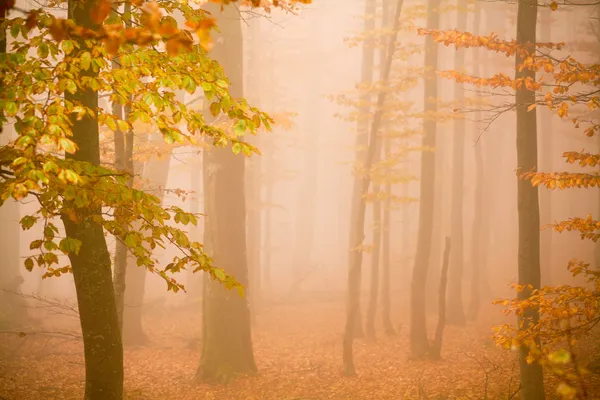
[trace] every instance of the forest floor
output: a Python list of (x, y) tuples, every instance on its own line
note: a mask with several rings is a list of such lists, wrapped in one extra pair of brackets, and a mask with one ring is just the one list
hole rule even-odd
[[(412, 399), (485, 399), (496, 400), (517, 398), (518, 376), (516, 353), (497, 348), (491, 339), (491, 326), (504, 320), (497, 307), (490, 306), (483, 311), (481, 320), (464, 328), (446, 327), (442, 357), (439, 361), (426, 360), (414, 361), (408, 359), (408, 331), (405, 325), (396, 336), (386, 337), (381, 329), (377, 342), (371, 343), (361, 339), (355, 342), (355, 363), (358, 375), (354, 377), (344, 377), (341, 372), (341, 346), (345, 312), (342, 301), (316, 304), (283, 304), (265, 309), (257, 317), (253, 335), (256, 360), (260, 372), (257, 376), (241, 377), (228, 385), (209, 386), (192, 381), (201, 355), (199, 350), (190, 344), (200, 331), (200, 316), (192, 307), (180, 308), (158, 307), (147, 314), (144, 321), (151, 344), (145, 347), (125, 348), (125, 390), (127, 399), (162, 400), (306, 400), (337, 399), (341, 400)], [(42, 335), (2, 335), (0, 342), (0, 400), (83, 399), (84, 369), (81, 341), (67, 338)], [(592, 399), (600, 399), (600, 379), (596, 376), (590, 379), (588, 390)], [(555, 398), (555, 382), (548, 378), (548, 399)], [(435, 322), (432, 317), (430, 333)]]

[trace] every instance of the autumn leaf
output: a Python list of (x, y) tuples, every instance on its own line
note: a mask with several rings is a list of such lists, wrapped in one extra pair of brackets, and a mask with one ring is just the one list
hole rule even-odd
[(92, 20), (97, 24), (101, 24), (109, 15), (112, 9), (112, 4), (111, 0), (98, 0), (96, 7), (92, 8), (91, 14)]

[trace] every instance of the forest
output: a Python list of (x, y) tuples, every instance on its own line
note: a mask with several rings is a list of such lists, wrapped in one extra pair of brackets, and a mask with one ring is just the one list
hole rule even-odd
[(600, 4), (595, 0), (0, 0), (0, 400), (176, 400), (493, 400), (600, 400)]

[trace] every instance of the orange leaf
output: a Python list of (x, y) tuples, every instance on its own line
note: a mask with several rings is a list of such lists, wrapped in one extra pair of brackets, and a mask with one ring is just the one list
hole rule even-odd
[(91, 16), (95, 23), (100, 24), (107, 18), (110, 13), (112, 9), (112, 5), (111, 0), (99, 0), (97, 6), (91, 10)]

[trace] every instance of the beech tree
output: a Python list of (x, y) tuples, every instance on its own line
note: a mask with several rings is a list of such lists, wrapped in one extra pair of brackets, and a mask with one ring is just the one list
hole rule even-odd
[[(228, 149), (211, 149), (206, 155), (204, 162), (205, 239), (208, 243), (213, 259), (235, 277), (244, 287), (248, 287), (248, 273), (246, 243), (245, 164), (245, 160), (235, 155)], [(197, 379), (214, 382), (227, 382), (238, 373), (251, 373), (257, 371), (252, 347), (250, 310), (246, 298), (233, 291), (228, 290), (215, 282), (205, 280), (204, 285), (202, 323), (202, 355), (196, 375)], [(216, 39), (218, 43), (212, 51), (211, 56), (222, 64), (229, 78), (230, 93), (237, 98), (241, 98), (243, 91), (243, 43), (239, 12), (235, 7), (227, 7), (219, 11), (220, 5), (206, 7), (216, 18), (221, 29)], [(234, 129), (235, 134), (241, 137), (246, 131), (245, 123), (236, 125)]]
[[(413, 269), (411, 287), (410, 324), (410, 350), (411, 356), (417, 358), (424, 357), (429, 349), (426, 320), (426, 297), (427, 275), (429, 267), (433, 221), (435, 170), (435, 153), (431, 151), (422, 152), (420, 170), (421, 174), (420, 187), (419, 220), (417, 245)], [(423, 132), (422, 146), (426, 148), (435, 148), (436, 142), (436, 123), (435, 114), (437, 110), (437, 79), (436, 74), (438, 59), (438, 50), (432, 38), (425, 38), (425, 54)], [(430, 29), (437, 29), (439, 22), (439, 0), (428, 0), (426, 26)]]

